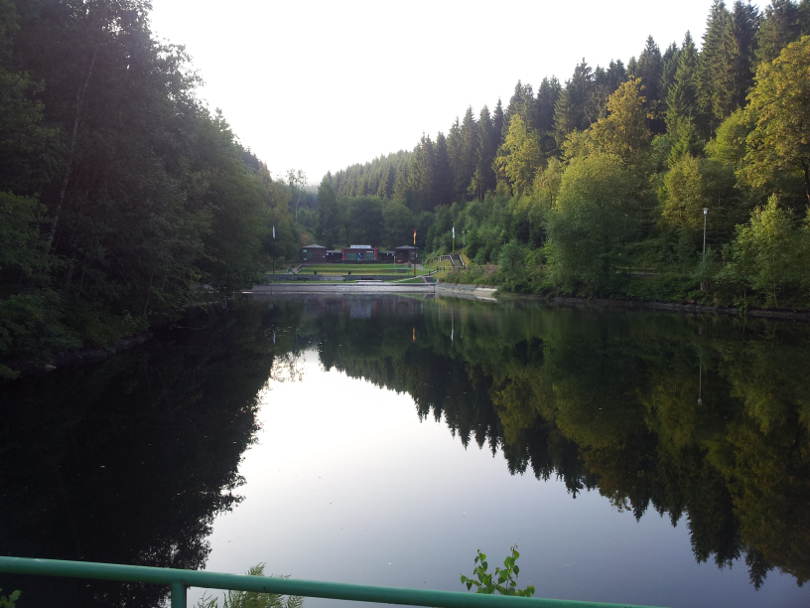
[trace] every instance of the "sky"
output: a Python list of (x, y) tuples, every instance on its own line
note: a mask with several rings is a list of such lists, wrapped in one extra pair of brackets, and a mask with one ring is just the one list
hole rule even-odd
[(476, 115), (484, 104), (493, 108), (500, 97), (506, 106), (518, 79), (536, 89), (543, 77), (556, 76), (563, 84), (583, 57), (593, 68), (618, 58), (625, 62), (642, 51), (647, 35), (652, 35), (662, 51), (672, 42), (680, 43), (688, 29), (699, 46), (712, 0), (566, 0), (500, 0), (489, 2), (440, 0), (407, 2), (343, 0), (320, 2), (305, 0), (153, 0), (152, 30), (159, 39), (185, 46), (204, 84), (197, 93), (212, 109), (220, 107), (241, 142), (265, 162), (274, 177), (283, 177), (288, 169), (303, 170), (310, 184), (317, 185), (325, 173), (402, 149), (412, 149), (423, 134), (446, 133), (453, 121), (471, 105)]

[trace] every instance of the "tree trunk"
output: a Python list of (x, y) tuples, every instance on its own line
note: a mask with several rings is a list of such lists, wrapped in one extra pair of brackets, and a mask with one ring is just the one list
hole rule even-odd
[(72, 175), (76, 147), (81, 119), (87, 91), (94, 69), (100, 44), (96, 44), (93, 50), (84, 79), (76, 94), (76, 103), (65, 171), (60, 188), (56, 207), (47, 242), (46, 252), (50, 252), (53, 244), (59, 223), (64, 202)]

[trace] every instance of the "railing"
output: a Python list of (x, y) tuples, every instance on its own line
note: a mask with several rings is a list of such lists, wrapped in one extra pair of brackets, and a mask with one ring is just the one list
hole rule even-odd
[(278, 594), (371, 602), (454, 608), (655, 608), (636, 605), (477, 594), (473, 593), (373, 586), (257, 576), (227, 574), (202, 571), (77, 561), (8, 557), (0, 556), (0, 573), (51, 576), (159, 584), (169, 586), (171, 591), (171, 608), (187, 608), (186, 589), (193, 587), (274, 593)]

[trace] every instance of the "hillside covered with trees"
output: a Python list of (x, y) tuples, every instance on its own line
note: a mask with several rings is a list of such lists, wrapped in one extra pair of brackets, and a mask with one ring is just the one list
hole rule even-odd
[[(544, 77), (537, 88), (519, 81), (509, 102), (475, 112), (470, 108), (443, 133), (423, 136), (413, 150), (397, 152), (326, 176), (320, 185), (317, 216), (310, 227), (325, 245), (354, 241), (394, 245), (406, 242), (415, 228), (419, 246), (436, 254), (451, 250), (451, 230), (455, 227), (456, 243), (477, 265), (456, 279), (495, 282), (515, 291), (671, 299), (764, 306), (808, 306), (810, 297), (810, 1), (775, 0), (763, 11), (740, 0), (729, 6), (718, 0), (712, 5), (700, 46), (687, 31), (682, 41), (663, 49), (650, 37), (637, 57), (593, 68), (583, 59), (566, 82)], [(488, 264), (498, 264), (494, 274), (486, 274)]]
[(294, 190), (287, 184), (273, 180), (264, 165), (238, 142), (221, 113), (211, 113), (194, 95), (199, 82), (182, 48), (157, 42), (150, 31), (148, 0), (0, 0), (0, 363), (0, 376), (11, 374), (16, 361), (48, 361), (49, 354), (74, 347), (103, 346), (177, 314), (193, 302), (214, 297), (249, 283), (267, 266), (270, 255), (295, 256), (299, 241), (289, 205)]

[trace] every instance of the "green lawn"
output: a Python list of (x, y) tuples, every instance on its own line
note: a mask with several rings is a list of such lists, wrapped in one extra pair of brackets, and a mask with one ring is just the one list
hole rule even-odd
[(317, 271), (320, 274), (346, 274), (350, 271), (354, 274), (377, 274), (404, 273), (410, 270), (409, 266), (405, 264), (344, 264), (328, 264), (306, 265), (301, 268), (299, 274), (312, 274)]

